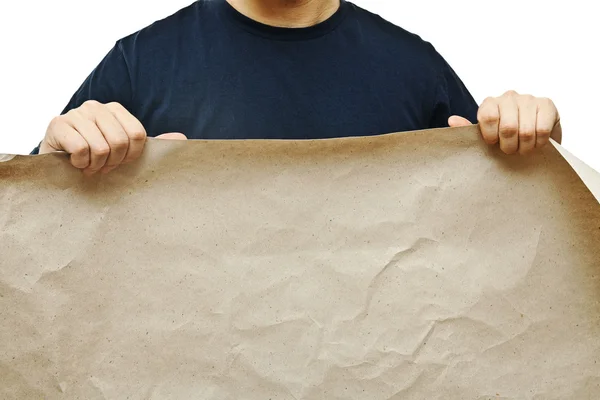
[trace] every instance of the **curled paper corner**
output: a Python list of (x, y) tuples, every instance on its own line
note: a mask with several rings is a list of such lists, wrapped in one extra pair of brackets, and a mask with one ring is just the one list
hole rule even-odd
[(15, 158), (16, 156), (17, 155), (9, 154), (0, 154), (0, 162), (6, 162), (11, 160)]
[(579, 159), (567, 150), (561, 145), (553, 141), (551, 142), (559, 152), (571, 166), (575, 171), (597, 200), (600, 202), (600, 173)]

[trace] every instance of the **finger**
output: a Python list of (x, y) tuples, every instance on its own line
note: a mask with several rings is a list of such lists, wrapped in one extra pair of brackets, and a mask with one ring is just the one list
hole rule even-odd
[(499, 108), (500, 120), (498, 128), (498, 135), (500, 143), (500, 147), (503, 152), (507, 154), (513, 154), (517, 152), (519, 145), (519, 138), (518, 134), (519, 130), (519, 110), (517, 102), (512, 98), (505, 98), (499, 102)]
[(83, 169), (89, 166), (90, 162), (90, 150), (87, 141), (80, 135), (78, 131), (68, 124), (63, 122), (53, 126), (53, 132), (52, 137), (55, 139), (48, 144), (53, 151), (64, 151), (70, 154), (70, 160), (72, 165), (77, 168)]
[(559, 118), (557, 109), (552, 101), (548, 99), (541, 99), (538, 101), (537, 110), (536, 135), (536, 140), (535, 147), (541, 147), (547, 144), (554, 129), (558, 124)]
[(129, 139), (129, 145), (126, 154), (121, 163), (128, 163), (138, 158), (142, 153), (146, 140), (147, 134), (141, 122), (130, 113), (121, 105), (118, 103), (108, 103), (107, 107), (121, 125)]
[(489, 144), (496, 144), (499, 140), (499, 129), (500, 113), (497, 100), (492, 98), (487, 98), (480, 107), (477, 114), (477, 118), (479, 122), (482, 135), (485, 142)]
[(518, 125), (518, 150), (520, 155), (525, 155), (534, 150), (536, 143), (536, 131), (537, 109), (537, 104), (533, 96), (524, 96), (519, 102), (518, 116), (519, 120)]
[(162, 134), (155, 137), (158, 139), (177, 140), (187, 140), (187, 138), (184, 134), (180, 133), (164, 133), (166, 134)]
[(466, 118), (454, 115), (449, 118), (448, 123), (450, 127), (458, 127), (469, 126), (473, 124), (468, 120)]
[(86, 168), (87, 172), (94, 173), (101, 169), (105, 164), (108, 158), (110, 151), (110, 147), (97, 125), (89, 119), (74, 110), (67, 113), (71, 125), (84, 139), (87, 143), (89, 148), (89, 155), (90, 159), (88, 167)]
[(94, 115), (96, 124), (105, 138), (110, 148), (110, 152), (105, 164), (105, 168), (103, 172), (107, 172), (111, 169), (119, 165), (124, 159), (129, 147), (129, 137), (117, 119), (107, 107), (102, 106), (97, 108)]

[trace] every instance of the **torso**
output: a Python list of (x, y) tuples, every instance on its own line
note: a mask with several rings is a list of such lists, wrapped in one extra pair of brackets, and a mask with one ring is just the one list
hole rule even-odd
[[(443, 65), (431, 46), (417, 37), (347, 2), (328, 20), (314, 27), (298, 29), (275, 28), (262, 25), (246, 18), (222, 0), (197, 2), (176, 14), (120, 41), (123, 56), (127, 65), (132, 93), (130, 98), (119, 99), (118, 94), (103, 100), (120, 101), (144, 124), (150, 137), (166, 132), (183, 132), (188, 138), (207, 139), (299, 139), (370, 135), (435, 127), (445, 118), (436, 115)], [(474, 116), (476, 105), (468, 93), (464, 99), (458, 99), (456, 108), (468, 117)], [(70, 107), (87, 99), (75, 97)], [(95, 93), (92, 86), (82, 93)]]

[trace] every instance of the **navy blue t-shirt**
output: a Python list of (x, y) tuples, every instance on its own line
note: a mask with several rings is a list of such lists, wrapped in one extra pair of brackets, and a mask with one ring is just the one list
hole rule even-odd
[(142, 122), (150, 137), (167, 132), (180, 132), (192, 139), (307, 139), (370, 135), (447, 126), (448, 116), (458, 114), (476, 123), (477, 104), (453, 70), (430, 44), (419, 37), (347, 1), (342, 1), (337, 12), (324, 22), (308, 28), (282, 28), (265, 25), (250, 19), (237, 11), (224, 0), (200, 0), (172, 15), (120, 40), (74, 94), (63, 113), (91, 99), (104, 103), (119, 102)]

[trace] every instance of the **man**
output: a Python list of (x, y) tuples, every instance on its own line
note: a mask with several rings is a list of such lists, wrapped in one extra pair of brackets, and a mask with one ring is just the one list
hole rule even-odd
[(496, 98), (487, 98), (479, 108), (460, 79), (433, 47), (418, 37), (344, 0), (200, 0), (175, 14), (119, 41), (77, 91), (61, 115), (51, 122), (44, 138), (36, 152), (64, 151), (71, 154), (71, 164), (87, 173), (109, 172), (119, 165), (136, 159), (141, 153), (147, 136), (175, 139), (307, 139), (370, 135), (447, 126), (459, 126), (479, 122), (484, 140), (501, 148), (504, 152), (526, 154), (548, 143), (549, 137), (561, 141), (561, 129), (557, 110), (551, 100), (520, 95), (512, 91)]

